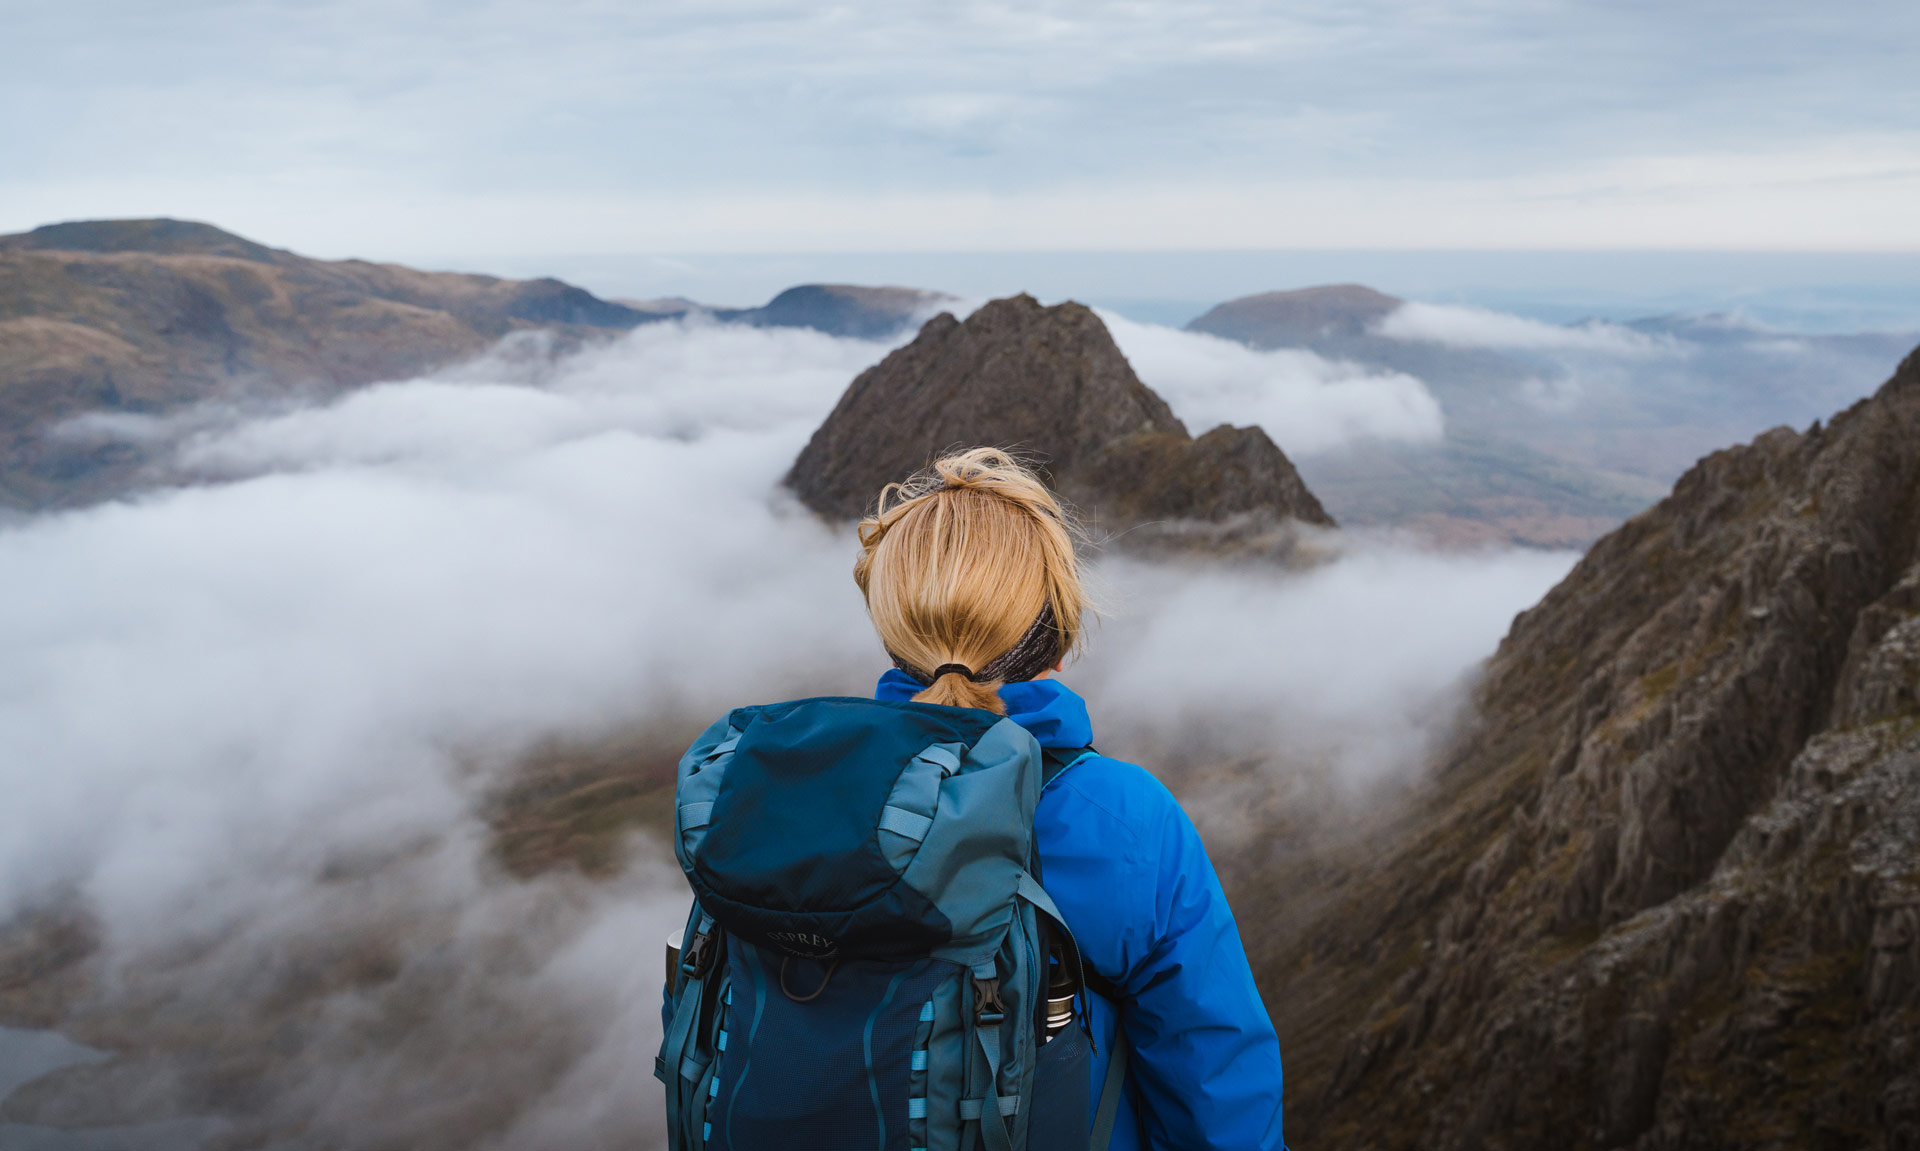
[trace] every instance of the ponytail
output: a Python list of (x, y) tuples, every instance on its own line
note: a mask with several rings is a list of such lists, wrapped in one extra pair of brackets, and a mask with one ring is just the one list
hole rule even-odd
[(976, 681), (966, 675), (962, 668), (934, 675), (933, 681), (928, 687), (913, 697), (914, 702), (931, 703), (947, 706), (982, 709), (1004, 714), (1005, 708), (997, 693), (1003, 682), (995, 680)]
[(1074, 529), (1061, 505), (1036, 474), (1001, 449), (977, 448), (940, 458), (927, 471), (882, 491), (875, 513), (859, 525), (862, 550), (853, 571), (879, 636), (896, 665), (928, 687), (913, 698), (918, 702), (1005, 712), (997, 691), (1005, 683), (1031, 679), (1073, 654), (1082, 639), (1082, 619), (1090, 606), (1078, 573)]

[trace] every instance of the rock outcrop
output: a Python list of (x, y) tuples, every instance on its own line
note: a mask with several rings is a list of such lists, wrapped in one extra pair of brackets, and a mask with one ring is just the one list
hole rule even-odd
[(867, 513), (884, 485), (907, 477), (945, 450), (982, 444), (1011, 448), (1040, 464), (1056, 487), (1079, 507), (1100, 535), (1124, 534), (1125, 543), (1144, 547), (1226, 546), (1262, 550), (1286, 550), (1296, 522), (1332, 527), (1330, 519), (1278, 446), (1259, 428), (1218, 427), (1195, 440), (1163, 400), (1139, 380), (1097, 315), (1077, 302), (1045, 307), (1024, 295), (990, 302), (963, 322), (944, 312), (927, 323), (914, 340), (856, 378), (795, 462), (786, 480), (808, 506), (829, 517), (848, 519)]
[(261, 245), (207, 225), (173, 220), (128, 220), (54, 224), (0, 240), (0, 506), (41, 507), (85, 502), (119, 491), (142, 466), (141, 449), (124, 439), (101, 442), (47, 433), (85, 412), (153, 416), (206, 400), (240, 399), (262, 386), (278, 394), (331, 391), (420, 374), (480, 353), (510, 332), (545, 328), (569, 343), (661, 318), (603, 300), (558, 280), (510, 281), (487, 276), (424, 272), (355, 260), (317, 261)]
[(1356, 1148), (1920, 1148), (1920, 352), (1874, 396), (1803, 434), (1782, 428), (1701, 461), (1661, 503), (1600, 541), (1557, 589), (1515, 621), (1477, 691), (1477, 715), (1411, 815), (1332, 872), (1316, 912), (1290, 915), (1277, 875), (1243, 913), (1289, 1056), (1290, 1127), (1301, 1142)]

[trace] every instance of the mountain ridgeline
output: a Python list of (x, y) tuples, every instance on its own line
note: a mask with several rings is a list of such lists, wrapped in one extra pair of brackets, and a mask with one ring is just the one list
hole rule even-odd
[(749, 309), (704, 309), (719, 320), (759, 327), (807, 328), (825, 333), (867, 339), (889, 339), (918, 325), (956, 298), (944, 293), (894, 286), (865, 286), (838, 284), (808, 284), (785, 289), (763, 306)]
[(1023, 295), (988, 303), (962, 322), (944, 313), (927, 322), (915, 339), (857, 377), (795, 461), (786, 481), (809, 507), (831, 518), (853, 519), (869, 511), (882, 486), (917, 471), (946, 449), (984, 444), (1011, 448), (1041, 465), (1054, 485), (1087, 515), (1096, 534), (1134, 548), (1289, 553), (1297, 542), (1297, 524), (1334, 525), (1281, 449), (1259, 428), (1218, 427), (1195, 439), (1162, 399), (1140, 381), (1096, 314), (1076, 302), (1047, 307)]
[(949, 297), (907, 289), (804, 284), (755, 309), (637, 306), (608, 300), (556, 279), (513, 280), (481, 275), (428, 272), (359, 260), (324, 261), (269, 247), (199, 222), (153, 219), (68, 222), (0, 238), (0, 506), (28, 509), (86, 504), (167, 479), (151, 445), (125, 436), (90, 436), (72, 422), (83, 415), (162, 417), (205, 403), (272, 405), (331, 396), (380, 381), (412, 378), (480, 355), (514, 333), (544, 333), (555, 353), (692, 311), (720, 322), (766, 327), (807, 327), (837, 335), (889, 339)]
[(1920, 352), (1874, 396), (1803, 434), (1782, 428), (1701, 461), (1660, 504), (1598, 542), (1560, 586), (1517, 619), (1480, 683), (1475, 716), (1409, 816), (1315, 879), (1312, 913), (1290, 914), (1283, 875), (1256, 880), (1241, 911), (1289, 1060), (1290, 1130), (1308, 1146), (1442, 1149), (1920, 1148)]

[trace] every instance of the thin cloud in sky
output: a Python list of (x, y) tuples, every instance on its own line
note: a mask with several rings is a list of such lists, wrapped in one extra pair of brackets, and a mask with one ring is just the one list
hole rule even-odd
[(0, 227), (25, 227), (58, 216), (163, 212), (211, 218), (314, 250), (641, 250), (1284, 246), (1920, 247), (1920, 224), (1895, 209), (1920, 190), (1920, 9), (1903, 1), (1830, 8), (1800, 4), (1545, 5), (1517, 0), (958, 4), (517, 3), (207, 0), (155, 7), (116, 0), (10, 10), (0, 118)]

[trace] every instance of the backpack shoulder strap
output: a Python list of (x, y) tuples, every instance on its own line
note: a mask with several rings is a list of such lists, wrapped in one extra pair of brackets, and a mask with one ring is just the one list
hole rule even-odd
[[(1128, 1058), (1128, 1048), (1123, 1029), (1116, 1018), (1112, 1050), (1090, 1130), (1089, 1151), (1108, 1151), (1124, 1088)], [(1093, 746), (1072, 749), (1042, 748), (1042, 787), (1081, 761), (1099, 755)], [(1083, 986), (1118, 1007), (1127, 998), (1119, 986), (1082, 962), (1080, 966)], [(1033, 853), (1031, 864), (1034, 886), (1039, 887), (1041, 863), (1037, 848)], [(1049, 899), (1045, 903), (1051, 913), (1057, 917)]]
[[(1078, 748), (1042, 748), (1042, 783), (1043, 787), (1068, 769), (1085, 760), (1100, 755), (1097, 749), (1090, 745)], [(1084, 970), (1084, 980), (1087, 987), (1114, 1003), (1123, 1002), (1124, 996), (1118, 986), (1089, 967)], [(1036, 849), (1031, 860), (1030, 869), (1035, 878), (1043, 882), (1040, 859)]]
[(1115, 1039), (1090, 1132), (1089, 1151), (1108, 1151), (1116, 1120), (1126, 1072), (1128, 1046), (1116, 1026)]
[(1090, 745), (1085, 747), (1068, 749), (1056, 748), (1042, 748), (1042, 788), (1060, 774), (1081, 761), (1099, 754), (1095, 748)]

